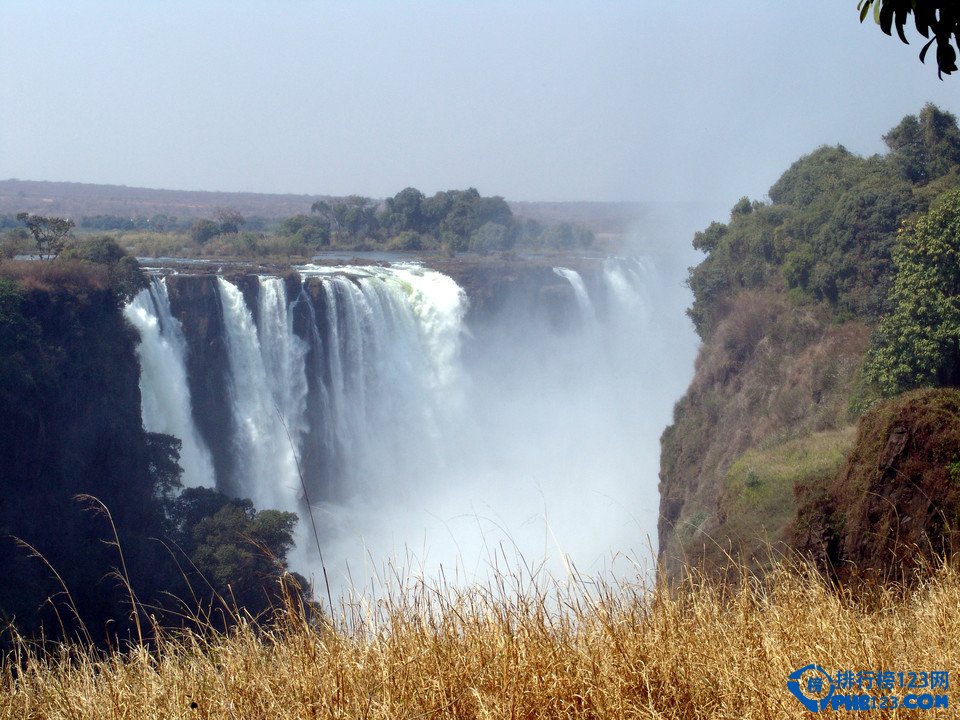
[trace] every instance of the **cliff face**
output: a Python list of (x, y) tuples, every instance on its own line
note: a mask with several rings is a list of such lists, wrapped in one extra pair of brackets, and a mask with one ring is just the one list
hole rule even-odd
[[(12, 536), (28, 542), (51, 561), (64, 578), (84, 618), (100, 619), (117, 600), (112, 583), (101, 584), (101, 578), (117, 561), (113, 551), (99, 541), (111, 534), (107, 519), (82, 510), (74, 496), (83, 493), (94, 495), (112, 510), (114, 524), (132, 557), (149, 534), (158, 534), (162, 517), (157, 514), (149, 470), (148, 441), (140, 418), (139, 365), (135, 352), (136, 334), (125, 322), (116, 297), (96, 271), (45, 284), (31, 277), (16, 285), (0, 277), (0, 488), (0, 566), (5, 577), (17, 580), (0, 584), (0, 609), (19, 615), (24, 627), (31, 628), (38, 606), (50, 612), (43, 600), (61, 591), (46, 567), (14, 544)], [(144, 585), (149, 585), (151, 573), (143, 570)]]
[(715, 569), (724, 566), (728, 552), (758, 563), (765, 554), (765, 544), (782, 541), (794, 512), (793, 483), (807, 476), (832, 476), (852, 440), (848, 404), (869, 338), (868, 328), (858, 321), (835, 325), (815, 307), (792, 304), (783, 294), (770, 290), (747, 290), (736, 296), (699, 352), (693, 384), (675, 407), (674, 420), (662, 436), (659, 537), (660, 561), (667, 573), (675, 578), (684, 562)]

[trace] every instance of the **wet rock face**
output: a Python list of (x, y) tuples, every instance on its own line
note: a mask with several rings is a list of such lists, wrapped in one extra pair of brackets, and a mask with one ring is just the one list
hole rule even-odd
[(223, 317), (216, 277), (211, 275), (172, 275), (166, 278), (172, 313), (181, 323), (187, 346), (186, 366), (192, 403), (193, 418), (203, 439), (211, 451), (219, 489), (229, 494), (234, 488), (225, 487), (233, 475), (233, 457), (229, 449), (234, 427), (229, 402), (229, 358), (224, 336)]

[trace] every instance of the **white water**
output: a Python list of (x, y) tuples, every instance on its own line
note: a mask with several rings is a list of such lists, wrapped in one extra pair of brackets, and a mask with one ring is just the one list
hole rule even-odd
[(595, 310), (586, 287), (585, 283), (579, 273), (574, 270), (563, 267), (554, 267), (554, 272), (568, 281), (573, 289), (582, 320), (587, 323), (592, 322), (595, 318)]
[(460, 385), (459, 348), (465, 300), (461, 290), (450, 279), (438, 273), (407, 266), (389, 268), (340, 268), (336, 275), (317, 267), (301, 267), (303, 278), (322, 278), (327, 314), (318, 321), (326, 339), (326, 368), (317, 368), (321, 375), (331, 378), (322, 395), (328, 399), (321, 422), (334, 430), (335, 444), (329, 449), (340, 476), (333, 478), (341, 497), (375, 496), (381, 498), (435, 466), (443, 452), (440, 440), (442, 424), (459, 402)]
[[(648, 261), (607, 261), (593, 289), (573, 269), (555, 268), (569, 284), (583, 323), (562, 333), (531, 317), (511, 317), (473, 338), (464, 325), (466, 298), (450, 277), (414, 266), (301, 268), (305, 289), (289, 299), (279, 278), (261, 278), (256, 323), (239, 290), (226, 280), (218, 279), (230, 368), (230, 406), (237, 428), (233, 445), (238, 475), (232, 482), (259, 507), (306, 512), (296, 461), (302, 460), (326, 564), (336, 588), (363, 584), (391, 559), (413, 573), (437, 574), (439, 566), (465, 580), (480, 578), (502, 554), (562, 574), (570, 561), (587, 574), (606, 569), (617, 551), (649, 558), (655, 547), (659, 437), (688, 378), (693, 343), (679, 351), (676, 312), (683, 306)], [(308, 522), (301, 522), (293, 566), (319, 578), (318, 561)], [(151, 369), (177, 363), (145, 340), (142, 346), (144, 384), (167, 388)], [(294, 315), (302, 311), (311, 319), (307, 339), (294, 334)], [(189, 398), (178, 394), (170, 400), (189, 420)], [(306, 293), (311, 282), (320, 296), (316, 303)], [(213, 478), (209, 469), (191, 474)]]
[[(298, 447), (308, 428), (306, 415), (308, 386), (307, 382), (305, 360), (308, 350), (308, 344), (294, 333), (292, 313), (288, 311), (288, 304), (283, 281), (276, 277), (261, 277), (260, 282), (259, 304), (258, 311), (259, 321), (258, 336), (263, 364), (276, 411), (284, 418), (292, 442)], [(296, 304), (302, 299), (298, 296), (291, 301)]]
[(236, 485), (244, 496), (252, 499), (256, 507), (289, 510), (296, 508), (300, 493), (294, 449), (281, 422), (264, 359), (259, 336), (252, 316), (239, 289), (223, 278), (217, 278), (223, 313), (225, 339), (230, 363), (229, 390), (236, 431), (233, 444), (238, 475)]
[(198, 434), (191, 415), (189, 391), (184, 361), (186, 349), (180, 323), (171, 315), (166, 286), (162, 280), (154, 277), (149, 288), (140, 292), (124, 311), (127, 318), (140, 333), (141, 341), (137, 349), (141, 370), (140, 386), (144, 427), (147, 431), (172, 435), (182, 440), (181, 463), (184, 470), (182, 480), (187, 487), (210, 486), (214, 485), (214, 472), (209, 452)]

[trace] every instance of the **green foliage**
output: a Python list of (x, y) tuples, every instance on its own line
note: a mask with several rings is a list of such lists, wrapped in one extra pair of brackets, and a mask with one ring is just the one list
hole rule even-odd
[(948, 193), (924, 216), (903, 228), (894, 252), (896, 271), (890, 296), (891, 312), (881, 322), (877, 330), (875, 346), (870, 353), (867, 374), (885, 394), (892, 395), (907, 389), (928, 385), (939, 386), (960, 384), (960, 190)]
[(82, 260), (99, 264), (111, 265), (117, 262), (127, 254), (119, 246), (114, 238), (108, 235), (99, 235), (80, 241), (75, 241), (65, 248), (61, 255), (61, 259), (71, 259)]
[(288, 237), (301, 246), (317, 248), (329, 245), (330, 241), (330, 224), (318, 215), (299, 214), (283, 220), (278, 230), (278, 234)]
[(433, 228), (427, 228), (423, 211), (424, 194), (415, 188), (408, 187), (386, 201), (386, 209), (380, 219), (381, 226), (395, 234), (405, 231), (420, 233), (427, 232)]
[(919, 117), (911, 115), (906, 117), (883, 138), (891, 152), (890, 158), (904, 178), (912, 183), (923, 184), (944, 176), (960, 163), (960, 134), (955, 116), (948, 112), (939, 110), (934, 104), (927, 104), (922, 110)]
[(706, 230), (695, 233), (693, 243), (695, 249), (708, 253), (713, 252), (721, 241), (728, 228), (725, 224), (714, 221), (710, 225)]
[(179, 461), (182, 442), (179, 438), (161, 433), (148, 433), (146, 435), (148, 470), (153, 481), (154, 495), (158, 500), (166, 505), (172, 504), (182, 486), (181, 482), (182, 470)]
[(255, 615), (267, 609), (278, 588), (278, 579), (287, 570), (286, 557), (294, 543), (293, 533), (297, 520), (295, 513), (266, 510), (257, 511), (250, 500), (232, 499), (214, 490), (203, 488), (187, 488), (171, 504), (170, 515), (179, 545), (214, 592), (225, 598), (232, 597), (239, 605)]
[[(299, 213), (275, 223), (259, 217), (246, 218), (236, 210), (218, 207), (215, 219), (201, 218), (192, 222), (161, 214), (151, 217), (83, 216), (80, 227), (90, 230), (113, 230), (122, 233), (117, 237), (133, 254), (145, 256), (274, 257), (309, 256), (326, 248), (454, 253), (470, 250), (481, 253), (507, 251), (517, 247), (562, 250), (590, 247), (595, 238), (590, 230), (569, 222), (547, 227), (532, 219), (514, 217), (508, 203), (501, 196), (483, 197), (476, 188), (440, 191), (428, 198), (415, 187), (408, 187), (382, 202), (358, 195), (313, 202), (308, 213)], [(23, 252), (25, 242), (18, 236), (9, 236), (0, 248), (0, 256), (10, 256)], [(5, 227), (0, 215), (0, 231)]]
[(909, 44), (903, 29), (912, 14), (917, 31), (925, 38), (933, 37), (924, 45), (919, 54), (920, 62), (925, 62), (926, 53), (936, 41), (936, 59), (940, 78), (957, 70), (957, 53), (951, 42), (960, 43), (960, 9), (953, 0), (861, 0), (858, 5), (861, 23), (868, 16), (872, 6), (874, 19), (885, 34), (892, 36), (892, 30), (895, 26), (899, 37), (904, 43)]
[(834, 147), (824, 146), (793, 163), (790, 167), (769, 190), (769, 196), (774, 203), (803, 208), (848, 189), (863, 176), (865, 160), (851, 153), (841, 145)]
[(437, 245), (435, 240), (432, 236), (423, 234), (412, 230), (404, 230), (389, 240), (386, 245), (386, 249), (392, 251), (421, 251), (435, 249)]
[(955, 483), (960, 484), (960, 458), (958, 458), (949, 463), (947, 468), (949, 473), (950, 479)]
[(693, 245), (708, 256), (690, 272), (688, 283), (694, 294), (694, 304), (688, 312), (702, 338), (708, 336), (724, 313), (729, 300), (741, 289), (783, 285), (795, 300), (825, 303), (838, 321), (856, 317), (875, 322), (883, 312), (894, 270), (892, 255), (900, 225), (908, 218), (925, 211), (938, 193), (960, 185), (960, 130), (953, 115), (927, 104), (918, 117), (908, 116), (885, 137), (891, 151), (885, 156), (862, 158), (841, 147), (822, 147), (793, 163), (769, 190), (771, 206), (741, 198), (733, 208), (728, 224), (716, 222), (694, 236)]
[(507, 227), (501, 224), (488, 221), (472, 234), (469, 243), (469, 251), (484, 254), (488, 254), (494, 252), (508, 250), (512, 245), (512, 238)]
[(42, 331), (36, 320), (27, 316), (22, 307), (25, 297), (24, 291), (19, 284), (7, 278), (0, 277), (0, 407), (14, 407), (29, 395), (37, 379), (42, 378), (49, 365), (42, 346)]
[(78, 260), (94, 264), (108, 266), (111, 287), (116, 293), (120, 304), (126, 304), (141, 290), (148, 286), (148, 280), (142, 271), (136, 258), (128, 255), (111, 236), (102, 235), (72, 242), (58, 257), (59, 260)]

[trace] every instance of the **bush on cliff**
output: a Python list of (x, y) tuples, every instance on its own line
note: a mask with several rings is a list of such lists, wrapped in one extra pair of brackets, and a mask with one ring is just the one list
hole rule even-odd
[(875, 346), (869, 357), (867, 375), (887, 395), (922, 386), (960, 386), (960, 190), (946, 193), (927, 214), (902, 228), (893, 256), (896, 272), (890, 297), (892, 312), (882, 319), (877, 331)]
[(930, 389), (911, 392), (876, 405), (860, 419), (855, 445), (841, 471), (831, 482), (800, 484), (796, 489), (798, 512), (790, 533), (791, 544), (841, 579), (898, 579), (937, 557), (955, 552), (960, 546), (960, 389)]

